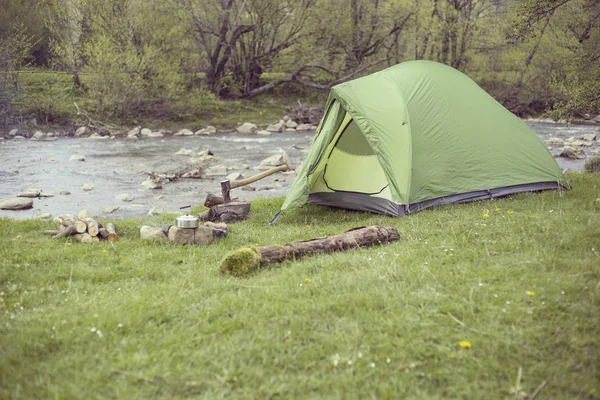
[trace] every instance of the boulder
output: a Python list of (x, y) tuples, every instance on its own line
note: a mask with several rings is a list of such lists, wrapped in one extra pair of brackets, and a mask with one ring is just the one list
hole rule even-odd
[(241, 134), (249, 134), (253, 133), (258, 129), (257, 125), (250, 123), (246, 122), (236, 128), (236, 131)]
[(150, 190), (155, 189), (160, 189), (162, 188), (162, 184), (157, 180), (153, 179), (150, 177), (140, 184), (143, 188)]
[(579, 148), (572, 148), (574, 147), (565, 146), (563, 150), (559, 155), (559, 157), (567, 158), (572, 159), (583, 159), (585, 158), (585, 154), (583, 150)]
[(147, 216), (154, 216), (163, 214), (167, 213), (167, 211), (163, 209), (157, 209), (156, 207), (152, 207), (147, 213)]
[(92, 211), (85, 209), (83, 209), (78, 212), (77, 218), (81, 219), (90, 218), (95, 218), (96, 216)]
[(147, 135), (145, 135), (149, 138), (155, 138), (164, 137), (164, 135), (163, 133), (159, 131), (154, 131), (156, 132), (151, 132)]
[(17, 135), (12, 138), (14, 140), (23, 140), (27, 139), (23, 136)]
[(296, 131), (303, 131), (301, 132), (309, 131), (313, 130), (313, 129), (312, 125), (308, 124), (300, 124), (296, 127)]
[(140, 132), (141, 136), (149, 136), (152, 132), (151, 130), (147, 128), (142, 128)]
[(286, 128), (285, 127), (284, 132), (296, 132), (296, 129), (294, 128)]
[(262, 135), (267, 136), (272, 134), (274, 132), (271, 132), (267, 130), (260, 130), (255, 133), (258, 135)]
[(223, 223), (213, 223), (207, 222), (195, 229), (171, 227), (168, 232), (168, 237), (174, 244), (200, 244), (209, 243), (218, 238), (221, 238), (227, 236), (227, 225)]
[(182, 148), (180, 150), (173, 154), (176, 155), (189, 156), (193, 154), (194, 153), (193, 150)]
[(226, 176), (227, 174), (227, 168), (223, 165), (218, 165), (207, 169), (206, 174), (207, 177), (216, 176)]
[(53, 216), (49, 213), (45, 213), (38, 215), (34, 218), (38, 219), (42, 219), (44, 220), (53, 218), (51, 217)]
[(121, 194), (116, 196), (115, 195), (115, 200), (120, 201), (126, 202), (130, 202), (134, 200), (134, 197), (128, 194)]
[(69, 159), (69, 161), (85, 161), (85, 156), (84, 156), (80, 154), (73, 154)]
[(590, 141), (575, 140), (573, 141), (565, 143), (568, 144), (570, 146), (575, 146), (579, 147), (583, 146), (585, 147), (589, 147), (593, 145), (593, 143), (594, 142)]
[(194, 133), (194, 135), (205, 135), (203, 136), (211, 135), (217, 133), (217, 129), (213, 126), (206, 126), (208, 127), (199, 130)]
[(296, 129), (298, 125), (296, 122), (290, 119), (291, 120), (286, 121), (285, 126), (287, 128)]
[(152, 227), (148, 226), (142, 226), (140, 229), (140, 239), (145, 240), (167, 240), (167, 236), (165, 234), (164, 230), (161, 228)]
[(282, 119), (282, 120), (284, 123), (288, 122), (291, 118), (287, 115), (285, 115)]
[(44, 133), (40, 131), (36, 131), (31, 138), (31, 140), (42, 140), (46, 135)]
[(278, 122), (279, 123), (268, 125), (268, 128), (267, 126), (266, 131), (274, 133), (281, 132), (284, 124), (282, 124)]
[(113, 211), (117, 211), (119, 208), (118, 206), (114, 206), (112, 207), (104, 207), (100, 208), (100, 211), (103, 213), (109, 214), (115, 212)]
[(26, 198), (14, 198), (16, 199), (11, 199), (0, 202), (0, 209), (5, 210), (20, 210), (29, 209), (33, 207), (33, 200)]
[(193, 136), (194, 134), (195, 133), (188, 129), (186, 129), (184, 128), (174, 134), (174, 136)]
[(69, 195), (72, 193), (68, 191), (62, 191), (58, 194), (63, 195)]
[(88, 139), (99, 140), (105, 140), (111, 138), (108, 136), (103, 136), (97, 133), (92, 133), (88, 138)]
[(552, 137), (544, 141), (544, 144), (549, 147), (563, 147), (565, 142), (564, 140), (559, 138)]
[(25, 192), (18, 193), (18, 197), (32, 198), (53, 197), (54, 195), (53, 193), (49, 192), (45, 192), (41, 189), (29, 189)]
[(85, 137), (90, 135), (91, 134), (91, 130), (86, 126), (81, 126), (75, 131), (74, 136), (79, 138), (80, 137)]
[(140, 127), (135, 127), (127, 132), (127, 137), (130, 138), (136, 137), (140, 135), (141, 132)]
[(86, 191), (90, 191), (93, 190), (94, 186), (91, 184), (85, 184), (82, 186), (82, 190)]
[(12, 138), (18, 135), (19, 130), (17, 129), (13, 129), (9, 132), (8, 136)]
[(235, 173), (230, 173), (226, 178), (227, 180), (234, 181), (243, 179), (243, 175), (242, 174), (238, 172), (233, 172)]
[(586, 134), (582, 134), (580, 137), (581, 140), (586, 141), (592, 141), (596, 140), (597, 135), (593, 133), (588, 133)]
[(203, 179), (205, 176), (204, 170), (201, 168), (197, 168), (199, 169), (195, 169), (188, 171), (182, 175), (182, 178), (201, 179)]
[(268, 169), (282, 165), (290, 165), (289, 158), (285, 151), (281, 150), (281, 153), (274, 155), (263, 160), (257, 168), (260, 170), (264, 170)]

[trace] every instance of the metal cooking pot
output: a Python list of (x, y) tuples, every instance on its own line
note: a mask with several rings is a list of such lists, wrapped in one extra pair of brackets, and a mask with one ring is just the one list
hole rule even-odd
[(191, 228), (189, 229), (197, 228), (199, 225), (199, 219), (197, 216), (187, 215), (183, 215), (176, 218), (176, 222), (175, 226), (179, 228)]

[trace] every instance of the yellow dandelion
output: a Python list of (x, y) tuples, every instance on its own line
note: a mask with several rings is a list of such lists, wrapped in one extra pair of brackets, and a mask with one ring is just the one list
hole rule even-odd
[(304, 282), (308, 284), (312, 282), (310, 278), (306, 278), (305, 277)]
[(512, 212), (514, 211), (510, 210), (506, 212), (508, 213), (507, 214), (511, 215), (514, 213)]
[(488, 213), (484, 213), (483, 216), (483, 218), (488, 218), (489, 216), (489, 214)]
[(497, 212), (501, 211), (501, 208), (497, 207), (495, 208), (495, 212)]
[(103, 252), (106, 253), (109, 251), (107, 249), (103, 249)]
[(535, 296), (535, 292), (531, 291), (527, 291), (526, 293), (531, 297)]
[(461, 341), (459, 344), (460, 348), (465, 349), (470, 349), (472, 346), (471, 342), (467, 341)]

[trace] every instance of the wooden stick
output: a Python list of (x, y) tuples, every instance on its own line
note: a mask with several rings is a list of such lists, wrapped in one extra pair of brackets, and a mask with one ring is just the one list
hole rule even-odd
[(267, 263), (279, 262), (289, 259), (296, 259), (306, 255), (335, 252), (396, 241), (400, 238), (399, 232), (393, 227), (370, 226), (354, 229), (338, 235), (298, 242), (289, 243), (282, 246), (246, 247), (227, 254), (221, 262), (220, 270), (225, 273), (236, 276), (242, 276), (256, 270)]
[(53, 236), (54, 236), (61, 232), (58, 230), (45, 230), (44, 232), (43, 230), (43, 234)]

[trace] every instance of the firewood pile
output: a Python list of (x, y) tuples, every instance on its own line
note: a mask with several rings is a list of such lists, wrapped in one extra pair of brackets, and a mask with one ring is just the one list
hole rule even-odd
[(60, 224), (60, 230), (54, 230), (46, 231), (43, 233), (50, 235), (56, 239), (66, 237), (68, 237), (83, 243), (95, 243), (104, 240), (115, 241), (119, 239), (114, 224), (108, 222), (105, 227), (103, 224), (91, 217), (74, 217), (64, 216), (57, 219)]

